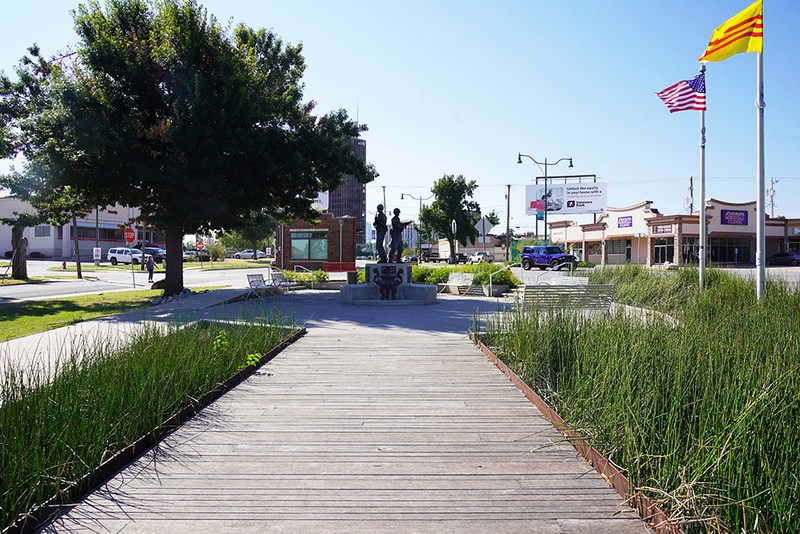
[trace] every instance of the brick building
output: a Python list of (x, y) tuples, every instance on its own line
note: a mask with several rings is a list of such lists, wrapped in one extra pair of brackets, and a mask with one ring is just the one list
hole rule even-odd
[(277, 243), (276, 267), (293, 271), (296, 265), (311, 270), (324, 270), (329, 272), (342, 271), (355, 271), (355, 249), (356, 219), (352, 217), (335, 217), (329, 213), (321, 213), (320, 223), (316, 225), (302, 220), (296, 220), (287, 225), (279, 225), (276, 233)]

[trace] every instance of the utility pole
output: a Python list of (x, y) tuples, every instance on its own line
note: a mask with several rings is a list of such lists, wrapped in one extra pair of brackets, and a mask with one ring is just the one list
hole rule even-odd
[(382, 186), (383, 192), (383, 205), (386, 212), (388, 212), (388, 209), (386, 203), (386, 185)]
[(507, 221), (506, 244), (506, 261), (509, 261), (511, 258), (511, 253), (510, 248), (511, 244), (510, 227), (510, 192), (511, 184), (507, 184), (507, 192), (506, 196), (507, 202)]
[(768, 191), (770, 211), (770, 218), (774, 218), (774, 205), (775, 207), (774, 199), (775, 191), (774, 187), (776, 183), (779, 183), (779, 180), (772, 178), (770, 180), (770, 188)]

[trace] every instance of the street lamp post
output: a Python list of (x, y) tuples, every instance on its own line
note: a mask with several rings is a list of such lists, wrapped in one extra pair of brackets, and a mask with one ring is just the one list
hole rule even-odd
[[(518, 153), (518, 160), (517, 164), (521, 165), (522, 163), (521, 157), (525, 157), (528, 158), (536, 164), (540, 166), (544, 166), (544, 193), (543, 197), (544, 205), (544, 240), (546, 245), (548, 243), (547, 216), (548, 208), (547, 204), (548, 192), (547, 174), (548, 166), (554, 166), (563, 161), (569, 161), (569, 168), (573, 168), (572, 157), (567, 157), (561, 158), (554, 162), (548, 163), (547, 159), (546, 157), (543, 163), (536, 160), (531, 156)], [(538, 213), (537, 215), (537, 229), (538, 227)]]
[[(410, 194), (401, 193), (401, 200), (403, 200), (404, 196), (408, 196), (413, 199), (419, 200), (419, 216), (421, 219), (422, 204), (423, 200), (427, 200), (433, 197), (433, 195), (423, 198), (420, 194), (419, 198)], [(421, 264), (421, 237), (420, 239), (421, 224), (417, 230), (417, 249), (418, 251), (417, 256), (417, 260), (418, 264)]]

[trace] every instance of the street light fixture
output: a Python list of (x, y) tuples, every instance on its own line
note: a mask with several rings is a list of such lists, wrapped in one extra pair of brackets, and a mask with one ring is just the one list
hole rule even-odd
[[(401, 193), (401, 200), (403, 200), (404, 196), (408, 196), (413, 199), (419, 200), (419, 216), (421, 219), (422, 202), (431, 198), (433, 198), (434, 194), (424, 198), (420, 195), (419, 197), (409, 194)], [(421, 265), (421, 240), (420, 235), (421, 225), (417, 232), (417, 247), (418, 251), (417, 256), (417, 262)]]
[[(546, 157), (543, 163), (536, 160), (531, 156), (518, 153), (518, 165), (522, 165), (522, 157), (528, 158), (536, 164), (540, 166), (544, 166), (544, 193), (543, 197), (544, 205), (544, 240), (546, 245), (548, 243), (547, 230), (547, 216), (548, 208), (547, 204), (548, 192), (548, 184), (547, 182), (548, 176), (547, 172), (548, 166), (554, 166), (563, 161), (569, 161), (569, 168), (573, 168), (572, 158), (570, 157), (561, 158), (557, 161), (548, 163), (547, 158)], [(538, 236), (538, 213), (536, 218), (537, 238)]]

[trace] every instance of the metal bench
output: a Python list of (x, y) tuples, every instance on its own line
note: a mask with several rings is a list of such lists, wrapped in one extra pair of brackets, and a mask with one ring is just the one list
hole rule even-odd
[(263, 292), (265, 293), (269, 291), (271, 295), (271, 286), (267, 284), (262, 274), (247, 274), (247, 278), (250, 289), (248, 293), (245, 298), (249, 298), (251, 295), (255, 295), (261, 299), (264, 295), (258, 290), (264, 290)]
[(284, 288), (288, 291), (290, 291), (292, 286), (294, 285), (292, 281), (286, 279), (282, 271), (278, 269), (272, 269), (270, 272), (270, 278), (269, 283), (270, 287), (277, 288)]
[(252, 294), (262, 299), (265, 295), (273, 295), (279, 289), (284, 288), (288, 291), (291, 290), (292, 282), (286, 279), (282, 271), (273, 269), (270, 273), (269, 279), (265, 279), (262, 274), (247, 274), (247, 278), (250, 290), (247, 294), (245, 298), (249, 298)]
[(441, 293), (446, 289), (451, 293), (462, 295), (469, 294), (470, 290), (473, 285), (474, 273), (453, 272), (449, 273), (447, 282), (441, 285), (439, 292)]
[(586, 285), (529, 285), (524, 288), (523, 306), (527, 309), (534, 309), (538, 311), (569, 310), (575, 309), (594, 310), (602, 310), (609, 314), (614, 292), (614, 286), (609, 284), (588, 284)]

